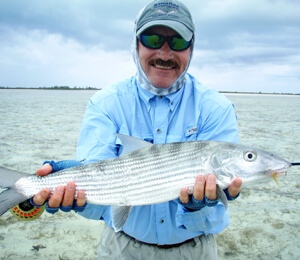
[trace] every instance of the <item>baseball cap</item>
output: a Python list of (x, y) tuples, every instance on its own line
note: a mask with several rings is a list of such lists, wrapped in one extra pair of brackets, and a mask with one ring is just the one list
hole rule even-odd
[(155, 0), (146, 6), (143, 10), (137, 22), (136, 26), (137, 30), (136, 32), (137, 36), (152, 26), (156, 26), (160, 25), (169, 27), (174, 30), (182, 36), (186, 41), (190, 41), (194, 33), (195, 28), (192, 17), (189, 11), (185, 5), (181, 2), (176, 0)]

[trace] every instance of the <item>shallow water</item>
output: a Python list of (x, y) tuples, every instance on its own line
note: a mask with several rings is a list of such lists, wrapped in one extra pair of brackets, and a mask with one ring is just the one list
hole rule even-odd
[[(274, 181), (267, 184), (263, 184), (243, 189), (240, 199), (230, 203), (231, 219), (231, 225), (222, 233), (217, 236), (220, 252), (220, 259), (300, 259), (300, 208), (300, 183), (299, 179), (300, 167), (295, 167), (288, 171), (288, 176), (278, 178), (279, 188)], [(235, 105), (239, 123), (240, 142), (262, 148), (273, 152), (292, 162), (295, 161), (300, 161), (300, 96), (262, 95), (236, 95), (226, 95)]]
[[(96, 91), (30, 90), (0, 90), (0, 165), (13, 169), (34, 173), (44, 160), (56, 160), (71, 159), (75, 157), (76, 145), (84, 112), (88, 99)], [(220, 259), (300, 259), (300, 202), (300, 184), (299, 179), (300, 167), (289, 171), (287, 176), (279, 178), (280, 188), (275, 182), (244, 188), (239, 199), (230, 203), (231, 219), (231, 224), (226, 230), (217, 236)], [(31, 222), (21, 222), (14, 219), (9, 213), (0, 218), (0, 259), (20, 259), (26, 257), (34, 259), (95, 259), (96, 251), (102, 228), (102, 222), (87, 220), (75, 214), (67, 214), (59, 213), (53, 216), (46, 213), (38, 220)], [(235, 105), (239, 124), (240, 142), (271, 151), (291, 161), (300, 161), (300, 96), (264, 95), (228, 94), (226, 95)], [(37, 251), (32, 251), (32, 247), (38, 245), (47, 246)]]

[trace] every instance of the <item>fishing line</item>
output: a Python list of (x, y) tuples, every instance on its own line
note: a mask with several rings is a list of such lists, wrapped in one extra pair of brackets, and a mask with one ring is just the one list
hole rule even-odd
[(295, 162), (297, 163), (291, 163), (292, 166), (299, 166), (300, 164), (300, 162)]

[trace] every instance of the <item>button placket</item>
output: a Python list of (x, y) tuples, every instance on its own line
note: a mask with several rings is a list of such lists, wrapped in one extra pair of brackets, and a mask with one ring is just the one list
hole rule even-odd
[(157, 96), (156, 101), (155, 110), (155, 114), (153, 124), (154, 129), (153, 127), (154, 142), (157, 143), (164, 143), (166, 138), (167, 131), (168, 125), (168, 117), (170, 109), (169, 104), (169, 102), (165, 97), (161, 96)]

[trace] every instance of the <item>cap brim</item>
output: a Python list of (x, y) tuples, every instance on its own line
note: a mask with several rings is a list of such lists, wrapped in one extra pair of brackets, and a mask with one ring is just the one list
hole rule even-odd
[(187, 41), (189, 41), (191, 40), (193, 35), (192, 31), (187, 28), (186, 26), (179, 22), (171, 20), (158, 20), (150, 22), (149, 22), (142, 26), (137, 32), (137, 36), (138, 36), (143, 32), (149, 28), (155, 26), (165, 26), (170, 28), (177, 32), (183, 38)]

